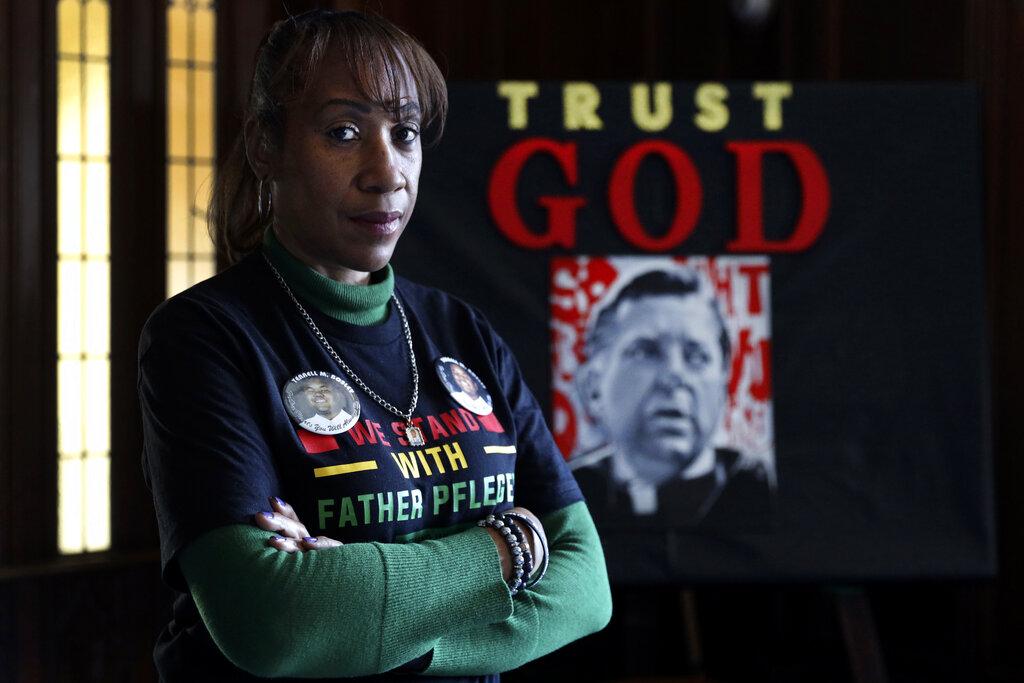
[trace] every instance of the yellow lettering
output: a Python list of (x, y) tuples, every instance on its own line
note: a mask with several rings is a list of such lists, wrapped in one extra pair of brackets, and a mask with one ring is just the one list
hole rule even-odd
[[(441, 460), (439, 456), (441, 449), (440, 447), (434, 447), (428, 448), (425, 452), (432, 457), (437, 468), (440, 474), (444, 474), (446, 471)], [(447, 449), (447, 446), (444, 447)]]
[(672, 96), (672, 88), (670, 83), (660, 82), (654, 85), (653, 110), (650, 105), (651, 101), (651, 88), (645, 83), (633, 83), (631, 90), (631, 99), (633, 119), (638, 128), (645, 131), (652, 132), (664, 130), (671, 122), (673, 117)]
[(424, 456), (422, 451), (418, 450), (415, 453), (419, 460), (424, 470), (425, 476), (432, 476), (432, 471)]
[(538, 95), (539, 91), (538, 83), (531, 81), (502, 81), (498, 83), (497, 90), (499, 96), (504, 97), (508, 100), (508, 125), (510, 129), (516, 130), (528, 128), (528, 101)]
[(763, 100), (763, 125), (766, 130), (781, 130), (783, 126), (782, 101), (792, 96), (792, 85), (788, 82), (761, 82), (753, 84), (752, 93), (754, 98)]
[(723, 129), (729, 123), (729, 111), (725, 103), (729, 93), (726, 87), (720, 83), (711, 82), (700, 85), (695, 92), (695, 103), (700, 111), (694, 116), (694, 124), (701, 129), (708, 132), (715, 132)]
[(597, 113), (597, 109), (600, 103), (600, 93), (596, 86), (588, 82), (568, 82), (563, 85), (564, 126), (568, 130), (601, 130), (603, 126), (602, 122)]
[(451, 447), (447, 444), (443, 445), (444, 451), (448, 459), (450, 466), (453, 471), (460, 469), (459, 463), (461, 463), (461, 469), (468, 469), (468, 464), (460, 446), (457, 442), (452, 442)]
[(420, 476), (418, 467), (414, 459), (404, 452), (396, 453), (392, 452), (391, 455), (395, 462), (398, 466), (404, 478), (409, 479), (411, 474), (412, 477), (417, 478)]

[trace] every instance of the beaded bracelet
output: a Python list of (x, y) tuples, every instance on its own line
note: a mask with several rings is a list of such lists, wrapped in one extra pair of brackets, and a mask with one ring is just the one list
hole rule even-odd
[(531, 579), (529, 571), (526, 575), (527, 579), (524, 587), (527, 588), (534, 586), (543, 578), (547, 570), (549, 561), (549, 551), (545, 536), (541, 534), (531, 520), (525, 516), (518, 513), (510, 513), (505, 513), (504, 517), (510, 518), (516, 522), (525, 526), (536, 535), (540, 542), (543, 552), (543, 560), (538, 575)]
[(513, 535), (518, 543), (523, 560), (522, 568), (523, 568), (522, 586), (520, 586), (520, 590), (525, 589), (527, 581), (534, 569), (534, 560), (532, 552), (526, 538), (525, 533), (514, 521), (512, 516), (508, 514), (498, 516), (504, 523), (506, 527), (511, 529)]
[(507, 545), (512, 559), (513, 572), (508, 582), (508, 588), (511, 596), (516, 595), (524, 586), (523, 576), (526, 569), (524, 556), (520, 540), (523, 536), (521, 531), (512, 523), (506, 523), (502, 515), (491, 514), (484, 519), (478, 522), (478, 526), (492, 528), (499, 532)]
[(513, 571), (508, 583), (510, 596), (514, 596), (525, 587), (524, 575), (528, 577), (533, 568), (532, 554), (525, 542), (525, 538), (522, 532), (511, 519), (503, 515), (497, 515), (491, 514), (478, 522), (478, 526), (493, 528), (501, 534), (509, 549), (512, 560)]

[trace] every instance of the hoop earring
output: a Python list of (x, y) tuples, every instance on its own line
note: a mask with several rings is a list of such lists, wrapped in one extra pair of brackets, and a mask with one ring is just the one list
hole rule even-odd
[(257, 192), (257, 207), (258, 215), (261, 220), (265, 220), (269, 219), (272, 207), (272, 193), (268, 193), (267, 197), (268, 199), (266, 208), (266, 212), (264, 212), (262, 198), (263, 200), (263, 187), (264, 179), (260, 179), (259, 182)]

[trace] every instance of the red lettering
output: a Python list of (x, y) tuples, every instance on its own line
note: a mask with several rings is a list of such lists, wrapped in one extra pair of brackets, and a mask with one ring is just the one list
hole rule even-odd
[(405, 423), (400, 421), (392, 421), (391, 426), (392, 430), (397, 437), (398, 444), (403, 447), (409, 445), (404, 437)]
[(761, 275), (767, 274), (768, 270), (767, 264), (746, 264), (739, 267), (740, 274), (746, 278), (748, 285), (748, 314), (757, 314), (761, 313), (763, 307), (760, 287)]
[(361, 446), (367, 442), (377, 444), (377, 434), (372, 426), (373, 424), (369, 419), (362, 422), (358, 422), (345, 433), (357, 446)]
[(758, 347), (761, 358), (761, 362), (760, 367), (764, 369), (759, 378), (755, 377), (750, 386), (750, 395), (757, 401), (765, 402), (769, 399), (771, 391), (771, 381), (770, 383), (771, 372), (770, 342), (765, 338), (759, 342)]
[(458, 413), (457, 410), (454, 409), (440, 415), (441, 419), (447, 428), (452, 433), (463, 433), (467, 431), (466, 427)]
[(554, 390), (552, 394), (554, 436), (557, 444), (565, 460), (569, 459), (575, 447), (577, 429), (575, 412), (568, 398), (560, 390)]
[(458, 411), (467, 427), (470, 431), (478, 431), (480, 428), (474, 415), (468, 411), (459, 407)]
[(734, 312), (734, 302), (732, 292), (732, 280), (731, 271), (728, 266), (724, 267), (719, 267), (718, 263), (714, 257), (708, 257), (707, 264), (707, 271), (708, 277), (712, 284), (719, 300), (725, 299), (726, 305), (726, 313), (731, 316)]
[(519, 177), (526, 162), (536, 154), (543, 153), (555, 157), (570, 186), (575, 186), (578, 181), (576, 142), (561, 143), (549, 138), (528, 138), (511, 146), (496, 163), (492, 172), (488, 188), (488, 204), (492, 217), (500, 231), (515, 244), (526, 249), (541, 249), (554, 246), (575, 247), (575, 213), (587, 202), (583, 197), (561, 196), (541, 196), (537, 202), (548, 210), (548, 224), (546, 232), (539, 234), (532, 231), (523, 220), (518, 210), (516, 192)]
[[(697, 170), (687, 154), (675, 144), (664, 140), (644, 140), (627, 149), (615, 163), (609, 184), (609, 206), (612, 218), (623, 237), (636, 247), (653, 252), (671, 250), (683, 242), (695, 228), (702, 207), (702, 187)], [(653, 154), (662, 157), (668, 165), (675, 183), (676, 205), (675, 214), (667, 233), (660, 237), (653, 237), (646, 231), (637, 214), (634, 194), (637, 171), (644, 158)]]
[[(830, 205), (830, 189), (826, 173), (816, 153), (805, 144), (794, 141), (768, 141), (764, 142), (728, 142), (725, 147), (736, 156), (737, 170), (737, 238), (726, 245), (728, 251), (775, 252), (795, 252), (807, 249), (817, 240), (823, 230)], [(803, 202), (796, 226), (789, 238), (782, 240), (767, 240), (764, 234), (763, 207), (763, 156), (769, 153), (781, 153), (787, 156), (796, 169), (802, 190)]]
[(440, 437), (449, 437), (449, 434), (434, 416), (428, 416), (427, 419), (430, 427), (433, 440), (436, 440)]
[(380, 440), (381, 444), (387, 446), (391, 446), (390, 442), (388, 442), (382, 429), (382, 427), (379, 423), (367, 421), (373, 428), (377, 435)]
[(750, 329), (741, 329), (738, 342), (733, 350), (728, 392), (731, 397), (735, 397), (743, 372), (744, 365), (748, 357), (753, 357), (756, 351), (759, 356), (760, 364), (756, 364), (757, 358), (752, 358), (755, 363), (754, 368), (760, 367), (764, 370), (760, 373), (755, 373), (749, 387), (750, 395), (754, 400), (764, 402), (770, 397), (770, 349), (768, 340), (761, 340), (756, 350), (750, 340), (751, 334)]

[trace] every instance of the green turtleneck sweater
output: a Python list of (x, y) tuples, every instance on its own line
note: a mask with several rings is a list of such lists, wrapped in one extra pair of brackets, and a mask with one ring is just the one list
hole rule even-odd
[[(207, 532), (183, 549), (178, 562), (207, 630), (226, 657), (241, 669), (260, 677), (347, 677), (387, 672), (430, 652), (427, 675), (477, 675), (509, 670), (606, 626), (611, 614), (610, 593), (600, 540), (584, 502), (579, 502), (541, 517), (550, 547), (550, 565), (542, 582), (511, 599), (501, 573), (498, 551), (486, 530), (474, 526), (429, 539), (437, 532), (410, 535), (401, 543), (354, 543), (314, 551), (287, 553), (265, 545), (274, 534), (253, 525), (230, 525)], [(384, 321), (395, 279), (390, 266), (374, 274), (369, 285), (344, 285), (324, 277), (289, 254), (269, 229), (264, 238), (264, 249), (295, 293), (327, 314), (353, 324), (368, 325)]]
[(356, 285), (340, 283), (321, 274), (300, 261), (287, 251), (277, 238), (271, 227), (264, 232), (263, 249), (294, 292), (301, 298), (312, 303), (322, 312), (336, 319), (357, 325), (374, 325), (383, 322), (387, 318), (388, 302), (394, 290), (394, 275), (390, 264), (383, 269), (371, 274), (371, 282), (367, 285)]

